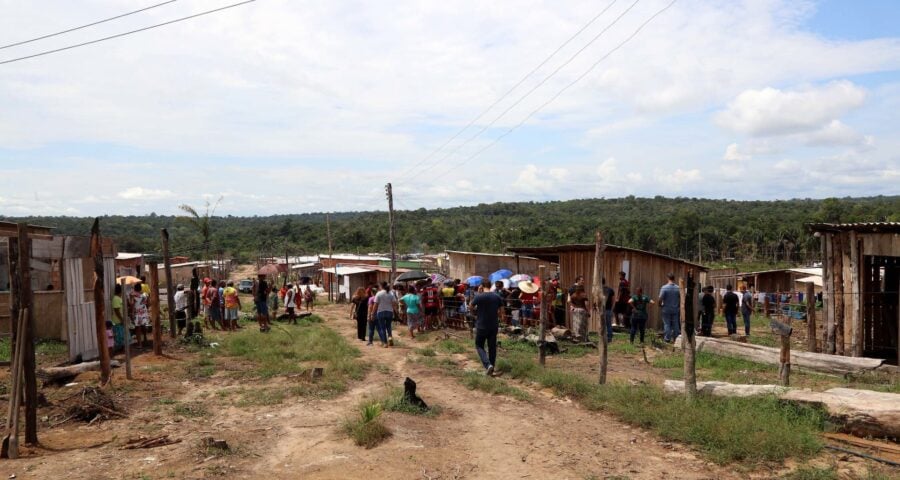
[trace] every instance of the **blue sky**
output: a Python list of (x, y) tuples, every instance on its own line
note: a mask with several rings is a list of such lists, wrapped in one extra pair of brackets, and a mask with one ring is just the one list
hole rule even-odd
[[(389, 8), (369, 2), (327, 2), (305, 5), (285, 0), (262, 0), (236, 9), (120, 39), (0, 67), (0, 215), (68, 214), (74, 215), (174, 213), (180, 203), (197, 204), (223, 197), (219, 214), (250, 215), (385, 208), (384, 183), (393, 182), (398, 208), (441, 207), (497, 201), (660, 195), (752, 199), (900, 194), (900, 2), (884, 1), (678, 0), (608, 58), (600, 60), (669, 1), (658, 0), (397, 2)], [(17, 2), (0, 0), (0, 46), (147, 6), (139, 0)], [(68, 45), (225, 5), (222, 0), (198, 0), (176, 3), (77, 32), (0, 51), (1, 60)], [(439, 148), (608, 5), (609, 9), (445, 149)], [(496, 143), (492, 143), (584, 73), (581, 80)]]

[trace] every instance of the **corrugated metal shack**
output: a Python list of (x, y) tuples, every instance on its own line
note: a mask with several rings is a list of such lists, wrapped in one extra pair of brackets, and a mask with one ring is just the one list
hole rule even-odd
[(474, 275), (487, 277), (492, 273), (501, 269), (507, 269), (517, 274), (521, 273), (534, 276), (538, 274), (538, 266), (543, 263), (547, 268), (548, 275), (555, 271), (555, 267), (544, 261), (528, 256), (471, 252), (457, 251), (447, 251), (449, 262), (448, 274), (450, 278), (463, 280)]
[[(86, 359), (95, 358), (98, 354), (96, 342), (94, 304), (92, 300), (94, 277), (93, 259), (90, 255), (90, 237), (68, 236), (52, 236), (49, 227), (29, 226), (29, 237), (31, 241), (31, 274), (32, 280), (35, 338), (64, 340), (68, 343), (70, 360), (79, 355)], [(0, 331), (7, 334), (10, 330), (9, 253), (9, 237), (16, 237), (16, 224), (0, 221), (0, 266)], [(116, 246), (110, 238), (103, 238), (102, 245), (104, 261), (104, 279), (107, 295), (111, 297), (115, 280), (115, 268)], [(106, 317), (111, 318), (111, 302), (106, 302)]]
[[(645, 294), (656, 300), (661, 286), (667, 282), (666, 275), (673, 272), (677, 278), (685, 278), (689, 269), (693, 269), (696, 281), (705, 285), (707, 268), (701, 265), (660, 254), (631, 248), (612, 245), (607, 245), (603, 257), (603, 275), (609, 286), (615, 290), (618, 285), (619, 272), (624, 271), (631, 285), (632, 293), (639, 286), (643, 288)], [(576, 276), (581, 275), (585, 277), (585, 289), (591, 292), (595, 248), (595, 244), (572, 244), (541, 247), (514, 247), (507, 250), (517, 254), (530, 256), (548, 262), (559, 263), (560, 283), (566, 287), (573, 284)], [(648, 327), (660, 329), (662, 325), (659, 309), (654, 306), (648, 309)], [(590, 331), (598, 331), (599, 325), (592, 320), (589, 326)], [(572, 319), (566, 319), (569, 324)]]
[(900, 263), (900, 222), (831, 224), (814, 224), (809, 227), (820, 238), (823, 255), (824, 339), (824, 352), (850, 356), (870, 356), (900, 363)]

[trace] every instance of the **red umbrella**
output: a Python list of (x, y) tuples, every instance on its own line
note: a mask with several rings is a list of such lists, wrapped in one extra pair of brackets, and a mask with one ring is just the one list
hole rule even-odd
[(278, 266), (274, 264), (268, 264), (261, 267), (258, 271), (258, 275), (277, 275), (279, 272)]

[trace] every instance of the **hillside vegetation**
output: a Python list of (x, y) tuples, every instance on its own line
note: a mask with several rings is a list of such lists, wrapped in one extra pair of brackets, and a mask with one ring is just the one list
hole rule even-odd
[[(398, 245), (401, 252), (433, 252), (447, 249), (498, 252), (509, 246), (591, 242), (594, 229), (602, 228), (608, 243), (650, 250), (695, 260), (700, 249), (704, 263), (762, 263), (805, 262), (818, 258), (818, 242), (805, 227), (809, 222), (900, 221), (900, 196), (861, 198), (799, 199), (779, 201), (740, 201), (682, 198), (648, 198), (590, 199), (536, 203), (499, 203), (441, 209), (402, 211), (397, 212)], [(211, 240), (208, 250), (194, 226), (173, 216), (105, 216), (100, 219), (103, 234), (117, 239), (120, 251), (159, 252), (161, 227), (170, 229), (173, 253), (199, 258), (221, 252), (247, 261), (260, 255), (302, 254), (327, 251), (325, 213), (246, 217), (220, 216), (211, 218)], [(335, 252), (385, 252), (388, 248), (387, 212), (344, 212), (330, 215)], [(26, 221), (55, 227), (60, 234), (88, 234), (92, 219), (73, 217), (28, 217)], [(24, 219), (4, 217), (16, 221)]]

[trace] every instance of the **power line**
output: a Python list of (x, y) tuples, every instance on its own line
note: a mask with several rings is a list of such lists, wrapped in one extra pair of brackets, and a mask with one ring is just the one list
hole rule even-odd
[(0, 61), (0, 65), (11, 63), (64, 51), (101, 42), (160, 27), (180, 22), (206, 15), (229, 9), (256, 1), (257, 0), (246, 0), (241, 2), (210, 10), (142, 28), (105, 37), (98, 39), (64, 47), (4, 61)]
[(137, 10), (115, 16), (84, 25), (57, 32), (26, 40), (6, 45), (0, 46), (0, 50), (25, 44), (49, 38), (78, 30), (114, 20), (152, 9), (168, 4), (173, 3), (178, 0), (171, 0), (153, 5)]
[[(441, 158), (441, 162), (458, 151), (490, 128), (498, 121), (558, 73), (561, 69), (565, 67), (573, 61), (585, 50), (595, 42), (605, 33), (617, 23), (638, 4), (642, 0), (635, 0), (632, 4), (627, 7), (621, 14), (570, 57), (518, 99), (504, 110), (490, 122), (479, 130), (473, 135), (450, 151)], [(407, 176), (411, 173), (407, 171)]]
[(615, 47), (608, 52), (575, 79), (560, 90), (551, 98), (529, 113), (522, 121), (510, 128), (491, 142), (475, 152), (461, 162), (446, 170), (442, 174), (448, 173), (472, 160), (520, 127), (534, 115), (561, 96), (563, 93), (576, 84), (593, 71), (595, 67), (622, 47), (635, 37), (645, 26), (668, 9), (678, 1), (672, 0), (671, 2), (651, 16), (645, 21), (630, 35)]
[(601, 11), (558, 47), (539, 64), (535, 67), (479, 114), (440, 146), (411, 167), (408, 172), (423, 164), (432, 157), (442, 150), (466, 130), (473, 125), (523, 83), (541, 68), (566, 46), (592, 24), (618, 1), (614, 0)]

